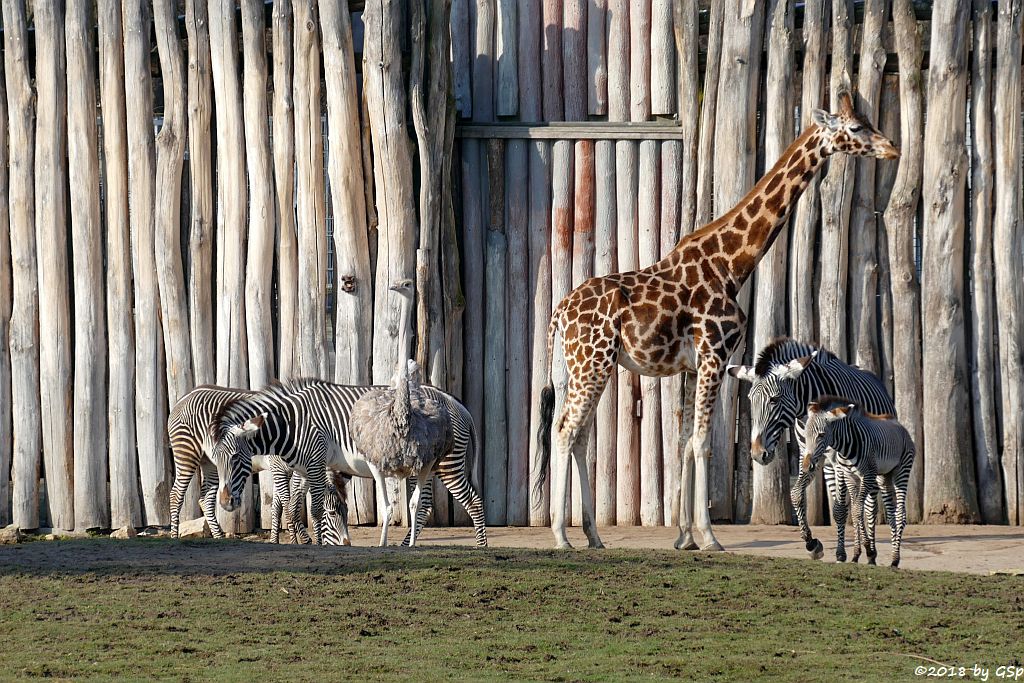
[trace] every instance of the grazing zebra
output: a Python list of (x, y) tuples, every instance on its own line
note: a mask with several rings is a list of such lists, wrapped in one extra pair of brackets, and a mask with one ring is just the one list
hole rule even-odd
[[(372, 477), (365, 459), (353, 448), (348, 425), (352, 404), (375, 387), (339, 385), (316, 379), (297, 379), (285, 383), (275, 382), (258, 392), (237, 398), (224, 406), (215, 418), (211, 427), (220, 479), (219, 503), (230, 511), (240, 504), (241, 494), (251, 471), (253, 453), (271, 453), (280, 456), (288, 466), (301, 473), (309, 480), (314, 531), (318, 538), (323, 507), (327, 468), (355, 476)], [(475, 451), (477, 441), (473, 420), (464, 406), (451, 396), (432, 387), (423, 387), (427, 394), (446, 403), (453, 422), (454, 448), (437, 465), (436, 474), (468, 513), (474, 523), (477, 546), (487, 545), (482, 501), (468, 479), (470, 444)], [(422, 521), (429, 510), (425, 500), (417, 519)]]
[[(211, 385), (202, 385), (195, 388), (177, 402), (170, 412), (167, 428), (175, 469), (175, 480), (170, 493), (171, 533), (174, 538), (178, 536), (180, 513), (184, 495), (194, 473), (199, 469), (201, 478), (200, 507), (214, 537), (221, 539), (224, 535), (215, 514), (217, 481), (217, 468), (212, 458), (214, 444), (210, 437), (210, 426), (214, 417), (221, 408), (235, 399), (250, 395), (254, 392)], [(279, 540), (281, 510), (288, 504), (290, 468), (277, 456), (260, 456), (254, 459), (255, 469), (270, 471), (274, 485), (271, 538), (276, 544)], [(339, 545), (348, 540), (347, 517), (347, 505), (342, 487), (342, 496), (331, 490), (327, 495), (327, 506), (339, 516), (334, 532)], [(288, 522), (293, 541), (308, 537), (302, 524)]]
[[(797, 440), (802, 444), (802, 424), (806, 417), (806, 406), (820, 395), (844, 395), (864, 406), (866, 410), (880, 414), (895, 414), (895, 405), (881, 381), (871, 373), (845, 363), (825, 349), (784, 337), (775, 340), (761, 350), (753, 366), (731, 365), (727, 371), (733, 376), (752, 383), (749, 393), (751, 405), (751, 457), (762, 465), (767, 465), (774, 459), (777, 444), (784, 430), (789, 427), (796, 432)], [(846, 508), (845, 493), (850, 477), (835, 470), (832, 459), (828, 459), (822, 469), (827, 488), (832, 499), (832, 513), (837, 532), (836, 560), (846, 561), (845, 540)], [(806, 489), (815, 474), (801, 469), (791, 493), (791, 500), (806, 548), (815, 560), (823, 556), (822, 543), (814, 538), (806, 519)]]
[[(812, 471), (827, 454), (852, 475), (856, 483), (853, 504), (854, 521), (870, 564), (875, 564), (875, 503), (880, 484), (884, 487), (886, 512), (891, 531), (892, 554), (891, 567), (899, 567), (902, 534), (906, 523), (906, 495), (909, 478), (915, 455), (915, 447), (907, 430), (890, 415), (877, 415), (866, 412), (857, 404), (844, 397), (824, 396), (809, 404), (805, 438), (806, 442), (801, 464), (801, 470)], [(855, 562), (861, 550), (858, 546), (853, 558)]]

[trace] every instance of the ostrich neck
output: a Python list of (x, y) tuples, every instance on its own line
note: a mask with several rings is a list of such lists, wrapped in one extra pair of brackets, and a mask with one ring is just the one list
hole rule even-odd
[(409, 388), (408, 360), (411, 349), (411, 342), (409, 330), (411, 322), (411, 310), (410, 297), (403, 294), (401, 300), (399, 334), (399, 350), (397, 362), (398, 366), (396, 374), (396, 395), (393, 407), (393, 416), (399, 424), (408, 425), (408, 416), (411, 411), (411, 400)]

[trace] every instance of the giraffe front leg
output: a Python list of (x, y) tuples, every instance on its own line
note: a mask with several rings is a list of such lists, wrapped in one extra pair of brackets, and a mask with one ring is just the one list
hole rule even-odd
[(689, 381), (683, 382), (682, 408), (683, 412), (682, 418), (683, 428), (680, 434), (682, 441), (680, 451), (683, 457), (680, 481), (679, 535), (674, 545), (675, 549), (690, 550), (695, 550), (699, 548), (692, 535), (693, 518), (694, 474), (694, 458), (692, 438), (695, 406), (695, 391), (691, 391), (694, 385), (691, 374)]
[(694, 459), (694, 489), (693, 512), (696, 525), (704, 540), (701, 551), (720, 551), (724, 549), (713, 534), (710, 516), (710, 499), (708, 485), (708, 467), (711, 455), (711, 421), (726, 362), (715, 354), (702, 355), (700, 364), (695, 401), (695, 425), (692, 439)]

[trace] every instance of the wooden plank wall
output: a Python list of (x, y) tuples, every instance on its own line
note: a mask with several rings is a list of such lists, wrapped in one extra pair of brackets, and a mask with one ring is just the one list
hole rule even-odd
[[(392, 3), (368, 2), (367, 17), (389, 31), (389, 41), (368, 46), (369, 62), (425, 69), (410, 79), (384, 68), (357, 79), (363, 49), (359, 17), (311, 0), (260, 2), (99, 1), (94, 34), (86, 0), (50, 4), (32, 14), (23, 0), (4, 0), (0, 145), (0, 523), (72, 529), (166, 523), (171, 464), (162, 429), (170, 405), (195, 382), (258, 386), (271, 377), (306, 374), (359, 383), (389, 377), (397, 347), (389, 279), (414, 275), (432, 289), (418, 310), (443, 311), (444, 321), (418, 320), (419, 350), (433, 380), (460, 395), (476, 419), (482, 444), (473, 469), (492, 524), (548, 524), (548, 491), (537, 488), (538, 393), (546, 381), (545, 329), (553, 306), (586, 277), (645, 266), (668, 252), (679, 238), (728, 210), (807, 122), (848, 82), (860, 87), (859, 105), (905, 151), (900, 162), (837, 160), (811, 184), (783, 238), (746, 288), (751, 324), (743, 359), (778, 332), (827, 343), (837, 355), (880, 372), (922, 453), (912, 478), (909, 521), (1024, 522), (1024, 297), (1021, 177), (1021, 2), (935, 5), (910, 0), (703, 1), (693, 0), (451, 0), (451, 14), (414, 17)], [(639, 378), (620, 368), (600, 401), (587, 457), (599, 525), (663, 525), (677, 522), (681, 443), (692, 427), (682, 413), (683, 380)], [(727, 382), (714, 431), (711, 509), (716, 520), (787, 522), (791, 459), (755, 473), (747, 453), (749, 411), (741, 387)], [(421, 21), (450, 23), (454, 113), (443, 113), (441, 98), (410, 98), (406, 83), (432, 88), (440, 58), (419, 54), (397, 32)], [(448, 143), (413, 132), (424, 103), (433, 128), (458, 141), (440, 169), (417, 165), (424, 144), (441, 156)], [(350, 493), (356, 521), (374, 522), (373, 488), (364, 484)], [(434, 522), (465, 524), (467, 517), (439, 492)], [(250, 504), (223, 521), (239, 533), (257, 524)], [(812, 521), (825, 521), (828, 512), (820, 487), (810, 495)], [(581, 521), (579, 478), (574, 476), (569, 504), (573, 523)], [(568, 379), (557, 347), (552, 372), (560, 390)], [(924, 117), (928, 111), (958, 111), (958, 117)], [(436, 218), (421, 232), (423, 206)], [(85, 114), (98, 104), (102, 128)]]

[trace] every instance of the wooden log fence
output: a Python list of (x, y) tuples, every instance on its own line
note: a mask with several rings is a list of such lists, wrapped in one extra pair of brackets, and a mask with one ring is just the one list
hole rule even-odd
[[(431, 382), (463, 398), (481, 436), (472, 470), (492, 524), (545, 525), (551, 519), (547, 489), (539, 486), (539, 395), (550, 370), (560, 393), (567, 381), (559, 342), (548, 359), (545, 339), (551, 311), (572, 288), (592, 276), (645, 266), (668, 253), (679, 238), (729, 210), (810, 120), (813, 108), (834, 109), (839, 89), (856, 84), (857, 107), (903, 148), (899, 162), (836, 158), (808, 189), (744, 295), (751, 321), (744, 360), (778, 334), (822, 343), (840, 357), (880, 373), (919, 449), (908, 501), (910, 522), (1024, 522), (1024, 397), (1021, 244), (1021, 2), (925, 3), (912, 0), (727, 2), (582, 0), (370, 0), (360, 13), (340, 2), (145, 0), (49, 3), (4, 0), (0, 142), (0, 524), (77, 529), (166, 524), (171, 465), (164, 428), (168, 408), (196, 383), (258, 387), (273, 379), (310, 375), (358, 385), (389, 380), (402, 333), (416, 336), (416, 355)], [(598, 405), (585, 465), (600, 525), (677, 524), (682, 455), (693, 426), (681, 397), (695, 388), (686, 378), (640, 378), (619, 367)], [(725, 384), (713, 427), (712, 519), (788, 523), (794, 450), (784, 448), (768, 470), (749, 462), (749, 406), (732, 381)], [(398, 330), (398, 302), (387, 289), (398, 277), (415, 278), (419, 297), (414, 330)], [(222, 519), (236, 534), (267, 524), (269, 492), (263, 495)], [(355, 522), (374, 522), (374, 488), (363, 481), (349, 493)], [(808, 496), (811, 523), (825, 523), (830, 511), (820, 482)], [(438, 489), (435, 524), (469, 522)], [(581, 523), (580, 478), (572, 479), (571, 520)]]

